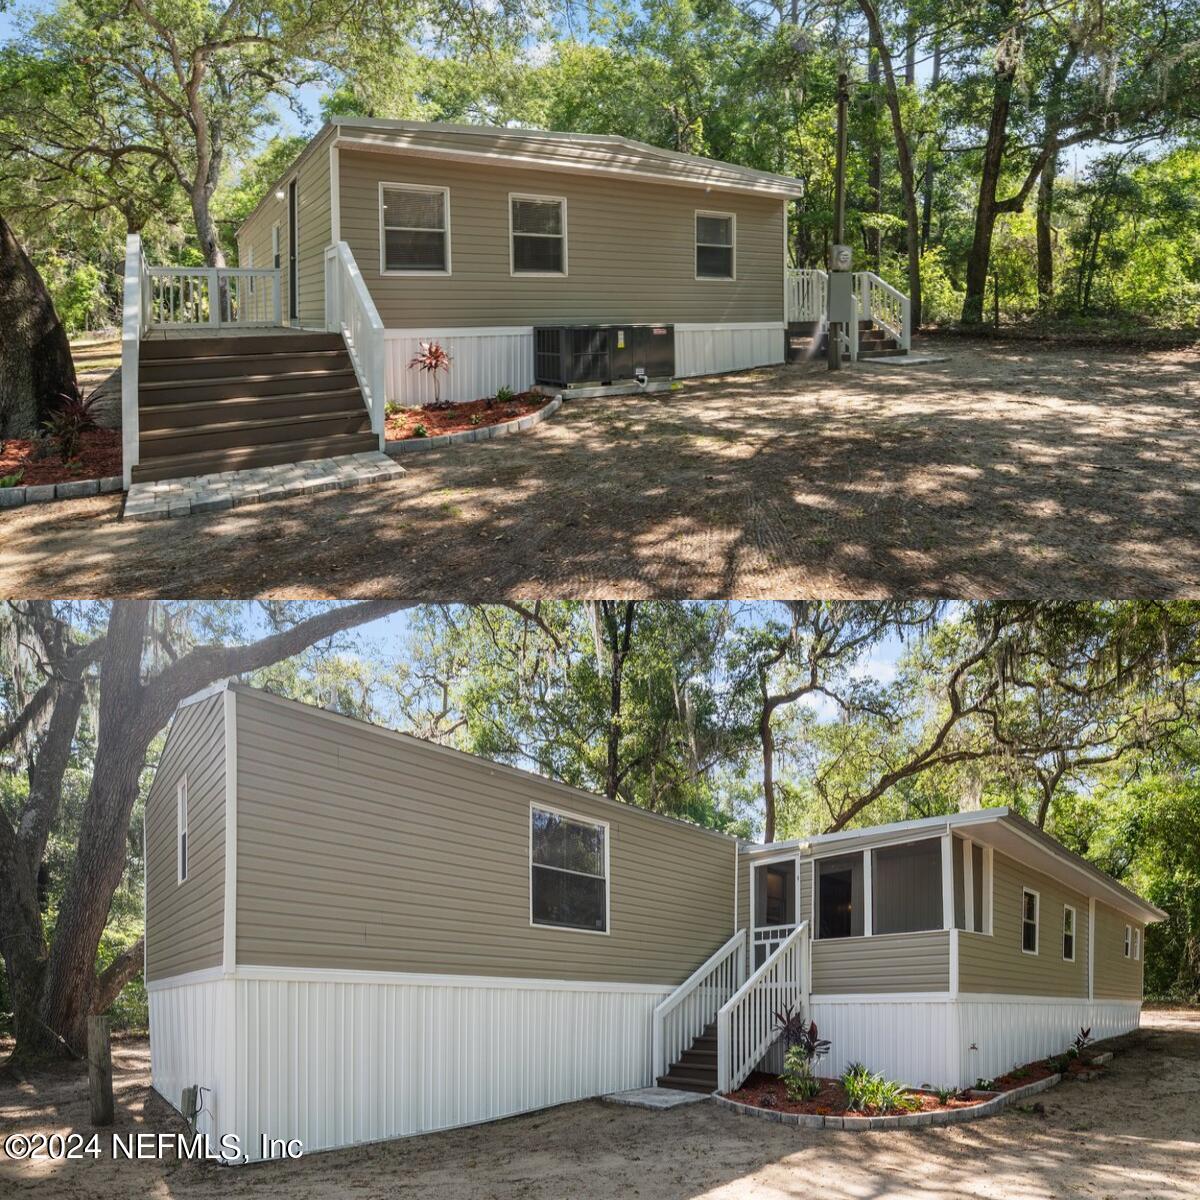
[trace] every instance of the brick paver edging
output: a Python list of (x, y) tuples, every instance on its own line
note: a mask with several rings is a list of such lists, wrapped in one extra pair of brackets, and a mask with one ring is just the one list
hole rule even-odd
[(122, 490), (122, 477), (118, 475), (97, 479), (64, 481), (64, 482), (0, 488), (0, 509), (19, 507), (31, 503), (40, 503), (58, 499), (71, 499), (118, 492)]
[(939, 1126), (970, 1122), (991, 1116), (1019, 1100), (1046, 1090), (1058, 1084), (1063, 1079), (1059, 1073), (999, 1095), (978, 1105), (963, 1108), (885, 1116), (825, 1116), (817, 1114), (797, 1114), (762, 1108), (733, 1101), (715, 1092), (712, 1097), (716, 1102), (740, 1114), (810, 1129), (832, 1129), (857, 1132), (873, 1130)]
[(428, 450), (455, 443), (483, 441), (534, 427), (558, 410), (562, 403), (562, 395), (555, 395), (546, 405), (532, 413), (505, 422), (452, 433), (423, 438), (411, 438), (385, 441), (386, 454), (395, 455), (415, 451)]

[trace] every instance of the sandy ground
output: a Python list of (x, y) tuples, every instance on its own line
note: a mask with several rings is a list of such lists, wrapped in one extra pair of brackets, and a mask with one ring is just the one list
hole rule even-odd
[(640, 597), (953, 595), (1149, 596), (1200, 591), (1200, 355), (1193, 351), (1114, 352), (945, 340), (948, 362), (901, 368), (862, 364), (832, 376), (816, 362), (691, 383), (664, 395), (570, 401), (552, 420), (522, 435), (406, 457), (407, 477), (392, 483), (156, 523), (121, 522), (119, 498), (100, 497), (0, 512), (0, 596), (386, 596), (423, 600), (612, 595)]
[[(0, 1186), (6, 1196), (117, 1197), (285, 1197), (308, 1200), (324, 1196), (448, 1198), (525, 1197), (545, 1200), (641, 1197), (651, 1200), (747, 1197), (770, 1200), (798, 1197), (945, 1200), (959, 1195), (1004, 1200), (1047, 1200), (1052, 1197), (1137, 1198), (1200, 1198), (1200, 1010), (1145, 1013), (1141, 1030), (1114, 1043), (1119, 1050), (1108, 1074), (1096, 1082), (1065, 1084), (1037, 1098), (1045, 1112), (1030, 1105), (981, 1122), (956, 1127), (862, 1134), (804, 1131), (740, 1117), (707, 1102), (659, 1113), (592, 1101), (463, 1130), (235, 1169), (175, 1161), (14, 1164), (0, 1152)], [(0, 1133), (87, 1130), (86, 1079), (76, 1067), (66, 1066), (26, 1081), (0, 1076)], [(119, 1130), (179, 1129), (178, 1117), (148, 1086), (148, 1053), (144, 1042), (127, 1042), (114, 1049)]]

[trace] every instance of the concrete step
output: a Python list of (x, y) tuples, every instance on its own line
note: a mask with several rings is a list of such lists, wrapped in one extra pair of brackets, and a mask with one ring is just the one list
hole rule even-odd
[(251, 467), (329, 458), (379, 449), (376, 434), (368, 432), (364, 434), (345, 434), (254, 446), (244, 446), (231, 449), (165, 456), (142, 462), (133, 468), (133, 480), (138, 482), (187, 477), (224, 471), (243, 470)]

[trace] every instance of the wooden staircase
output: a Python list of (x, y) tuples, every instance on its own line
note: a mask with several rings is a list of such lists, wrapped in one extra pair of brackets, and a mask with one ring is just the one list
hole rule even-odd
[[(824, 357), (827, 351), (828, 339), (827, 331), (822, 330), (818, 345), (814, 348), (812, 344), (819, 323), (814, 321), (793, 321), (788, 324), (786, 338), (787, 362), (801, 362)], [(903, 356), (907, 353), (892, 334), (872, 320), (859, 320), (859, 359)]]
[(141, 344), (138, 378), (139, 460), (132, 473), (133, 481), (152, 481), (351, 454), (379, 448), (345, 343), (339, 333), (290, 333), (148, 339)]
[(680, 1058), (670, 1066), (666, 1074), (657, 1078), (656, 1083), (660, 1087), (706, 1093), (714, 1092), (717, 1088), (717, 1029), (714, 1021), (706, 1026)]

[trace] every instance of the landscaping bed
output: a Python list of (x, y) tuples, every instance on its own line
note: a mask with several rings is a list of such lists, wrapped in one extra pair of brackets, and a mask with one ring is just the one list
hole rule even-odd
[(468, 431), (525, 417), (546, 406), (552, 398), (536, 392), (523, 392), (502, 400), (491, 398), (436, 407), (398, 408), (390, 410), (386, 417), (386, 436), (388, 440), (405, 440), (422, 437), (432, 437)]
[(0, 479), (20, 474), (19, 482), (10, 486), (28, 487), (90, 479), (98, 479), (122, 474), (122, 447), (120, 430), (95, 429), (81, 433), (81, 446), (77, 455), (65, 463), (54, 447), (44, 457), (34, 458), (35, 443), (28, 439), (12, 438), (0, 439)]

